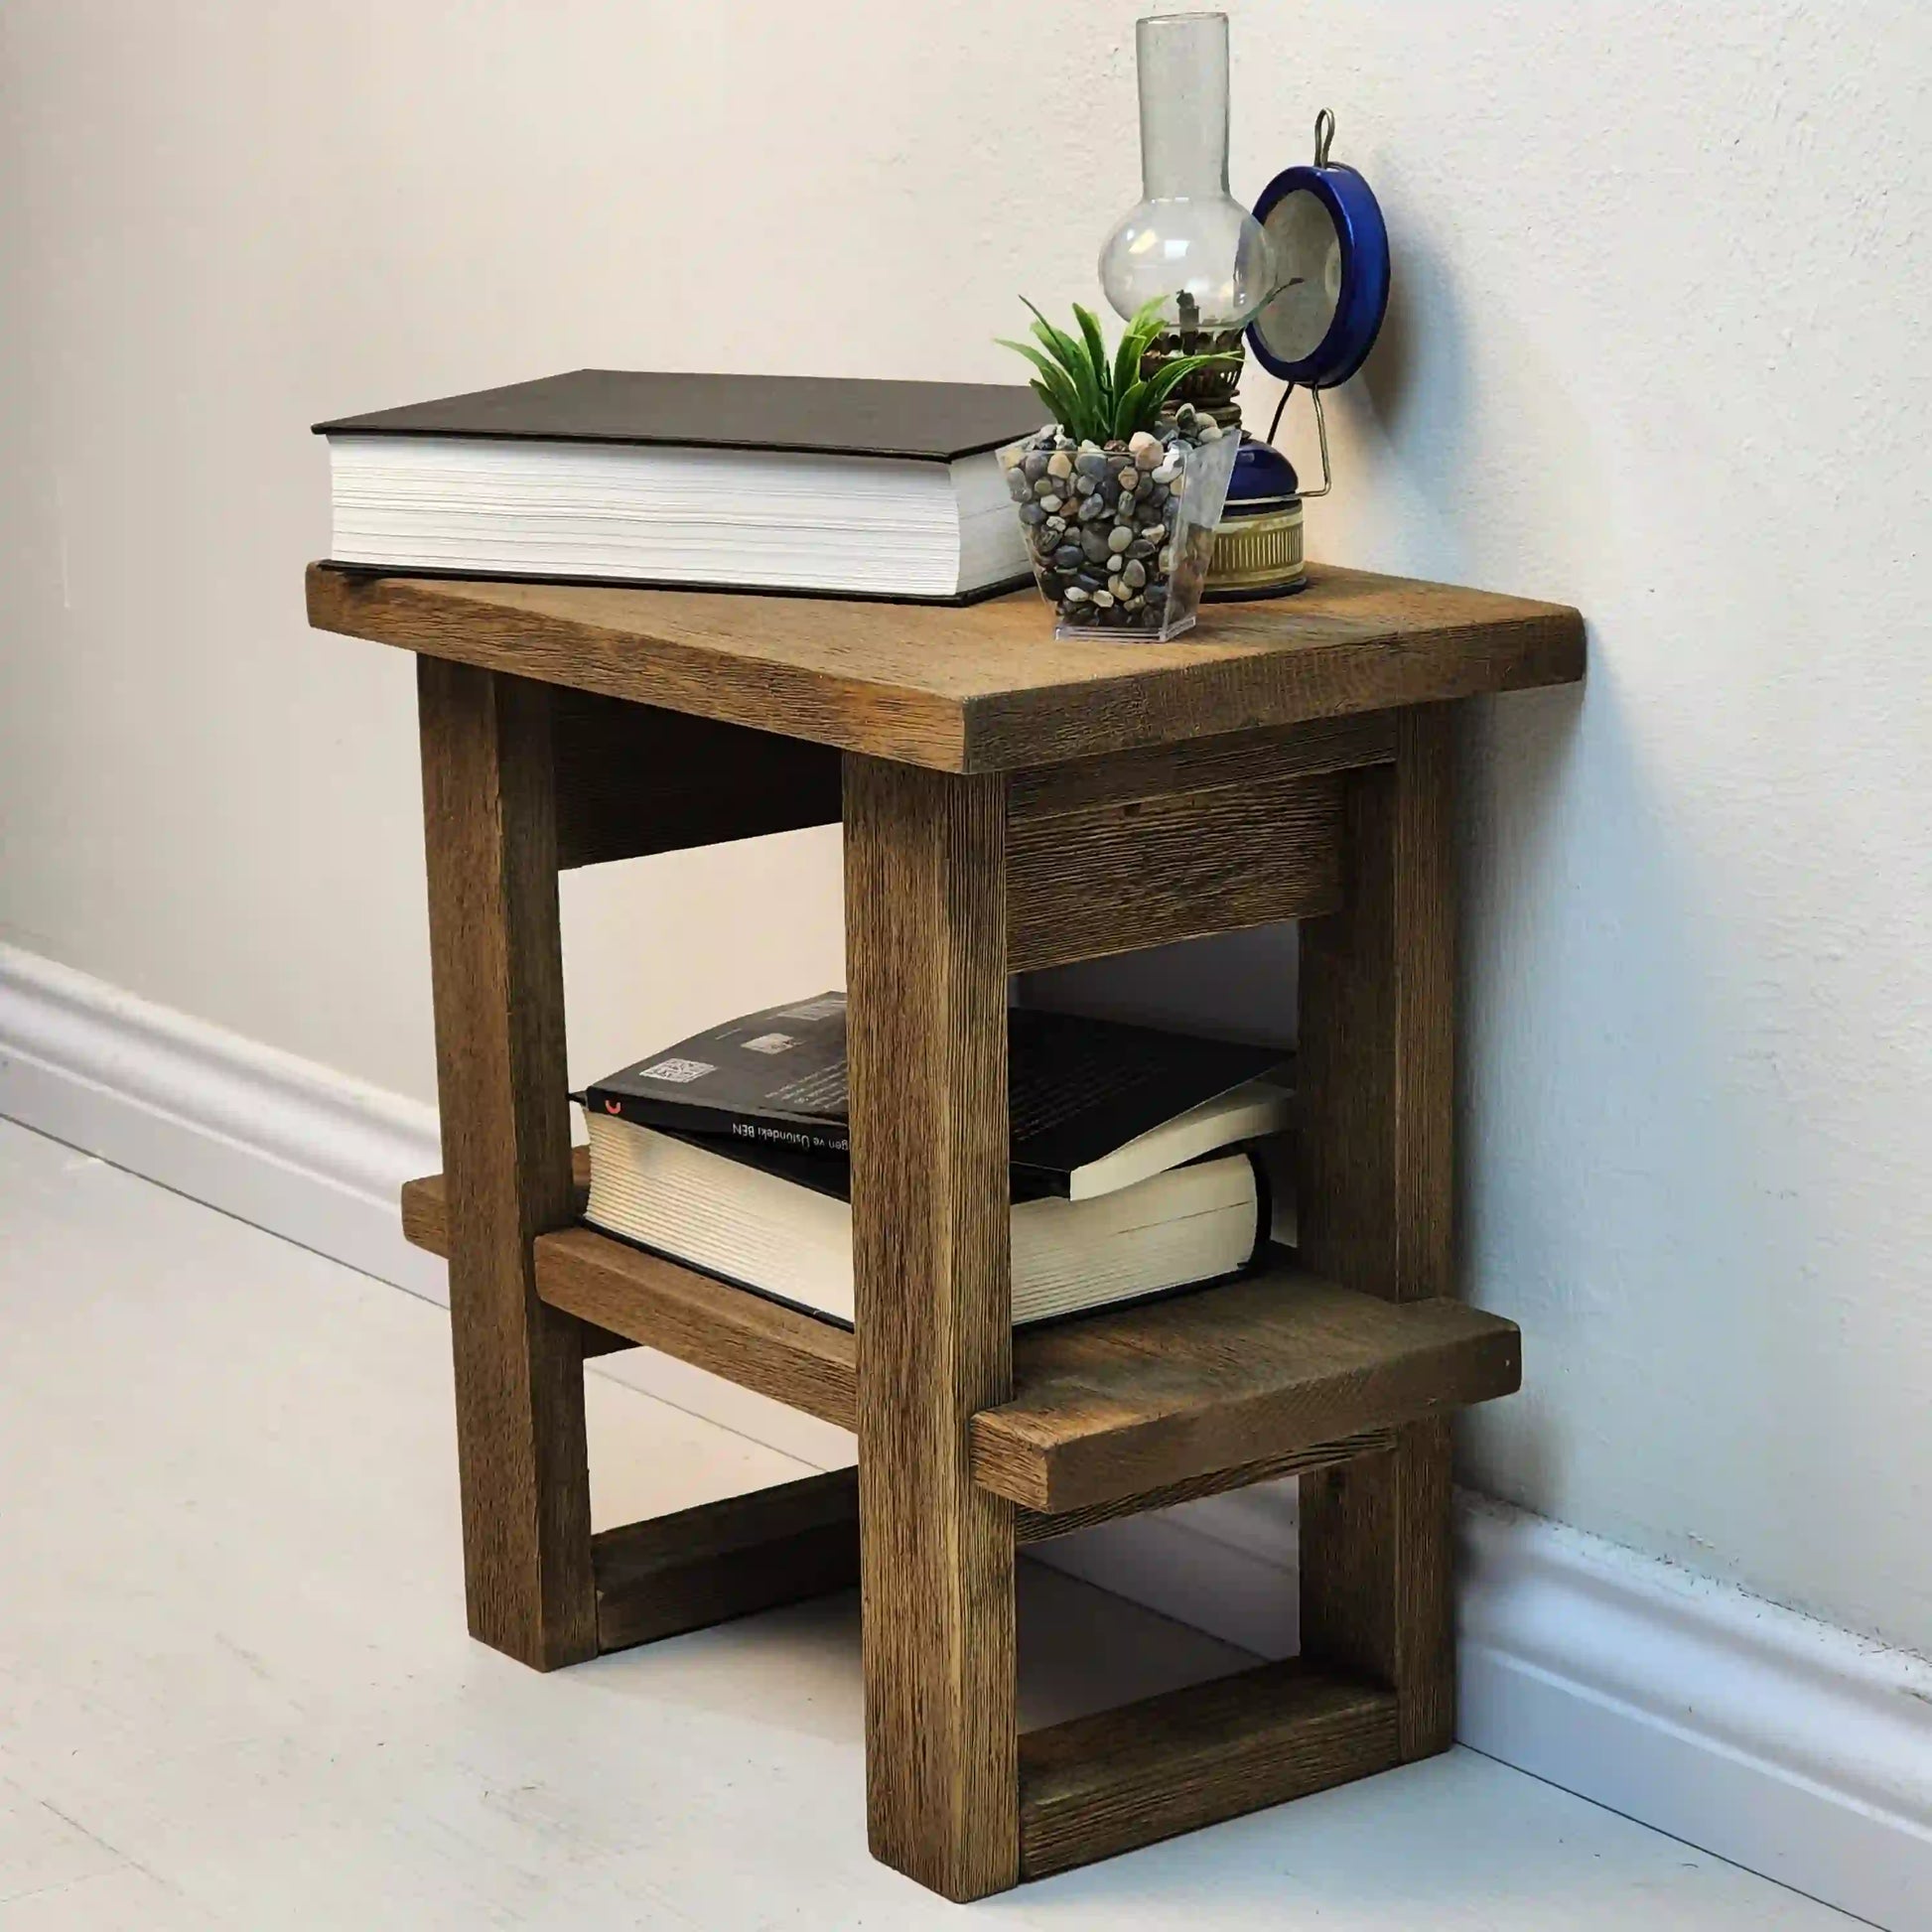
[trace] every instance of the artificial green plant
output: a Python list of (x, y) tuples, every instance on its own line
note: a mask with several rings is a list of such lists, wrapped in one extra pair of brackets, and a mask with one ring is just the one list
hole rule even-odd
[(996, 339), (1028, 359), (1038, 372), (1029, 385), (1069, 436), (1094, 443), (1123, 442), (1138, 432), (1154, 430), (1165, 401), (1179, 382), (1196, 369), (1237, 359), (1230, 353), (1183, 354), (1167, 359), (1149, 376), (1139, 374), (1144, 355), (1164, 327), (1161, 316), (1166, 297), (1154, 297), (1130, 320), (1111, 359), (1107, 354), (1097, 318), (1081, 304), (1073, 304), (1077, 335), (1052, 326), (1031, 301), (1021, 298), (1035, 318), (1032, 329), (1041, 347), (1006, 339)]

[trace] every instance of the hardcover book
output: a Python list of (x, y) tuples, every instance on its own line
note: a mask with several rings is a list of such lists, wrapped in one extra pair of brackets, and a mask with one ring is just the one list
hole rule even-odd
[[(855, 1319), (849, 1162), (751, 1142), (673, 1134), (598, 1112), (590, 1117), (592, 1184), (586, 1220), (597, 1228), (804, 1311), (851, 1327)], [(1192, 1287), (1244, 1271), (1270, 1238), (1293, 1238), (1274, 1199), (1264, 1146), (1207, 1156), (1099, 1196), (1075, 1200), (1057, 1196), (1016, 1176), (1011, 1245), (1013, 1320), (1021, 1325)]]
[[(1221, 1148), (1278, 1132), (1289, 1124), (1293, 1102), (1282, 1048), (1199, 1038), (1024, 1007), (1009, 1012), (1009, 1101), (1015, 1185), (1078, 1200), (1111, 1192)], [(845, 994), (829, 992), (716, 1026), (597, 1083), (581, 1097), (588, 1116), (835, 1157), (849, 1153)]]
[(1030, 568), (995, 450), (1037, 427), (1039, 403), (1025, 386), (756, 375), (583, 370), (317, 424), (331, 447), (335, 565), (385, 572), (799, 592), (958, 602), (1028, 582)]

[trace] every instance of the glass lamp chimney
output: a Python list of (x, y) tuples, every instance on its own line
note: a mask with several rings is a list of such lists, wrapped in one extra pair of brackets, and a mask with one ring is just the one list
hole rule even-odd
[(1227, 15), (1217, 13), (1156, 15), (1138, 21), (1136, 34), (1144, 198), (1119, 222), (1100, 252), (1099, 274), (1107, 299), (1122, 318), (1131, 318), (1156, 295), (1165, 298), (1161, 315), (1170, 328), (1216, 333), (1242, 329), (1272, 293), (1269, 241), (1257, 220), (1228, 192), (1229, 79)]

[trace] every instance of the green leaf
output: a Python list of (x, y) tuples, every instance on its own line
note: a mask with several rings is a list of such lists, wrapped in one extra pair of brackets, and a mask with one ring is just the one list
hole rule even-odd
[(1077, 394), (1066, 374), (1059, 366), (1031, 345), (1006, 339), (996, 339), (1000, 345), (1007, 346), (1027, 358), (1039, 372), (1039, 380), (1030, 384), (1046, 402), (1053, 420), (1069, 426), (1082, 410)]
[(1116, 406), (1112, 423), (1112, 436), (1125, 441), (1137, 430), (1149, 426), (1153, 412), (1144, 412), (1148, 383), (1143, 379), (1134, 379), (1122, 394)]
[(1097, 318), (1081, 305), (1074, 303), (1073, 313), (1081, 333), (1094, 375), (1100, 414), (1110, 419), (1112, 413), (1113, 393), (1109, 363)]
[(1103, 421), (1102, 400), (1100, 382), (1084, 345), (1050, 324), (1032, 302), (1022, 296), (1023, 303), (1035, 316), (1034, 332), (1062, 364), (1083, 407), (1084, 415), (1079, 423), (1067, 422), (1067, 428), (1080, 437), (1092, 437), (1095, 425)]
[(1147, 348), (1162, 329), (1161, 313), (1166, 297), (1158, 296), (1149, 300), (1128, 323), (1117, 351), (1114, 368), (1113, 389), (1116, 398), (1123, 397), (1138, 377), (1140, 364)]
[(1048, 321), (1030, 300), (1022, 296), (1023, 303), (1034, 315), (1034, 332), (1062, 364), (1069, 376), (1079, 383), (1083, 377), (1091, 380), (1092, 370), (1083, 345)]

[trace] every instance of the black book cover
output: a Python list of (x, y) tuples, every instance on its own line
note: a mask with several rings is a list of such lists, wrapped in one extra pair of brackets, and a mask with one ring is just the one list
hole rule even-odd
[[(1194, 1107), (1281, 1065), (1280, 1047), (1208, 1040), (1052, 1012), (1014, 1008), (1009, 1014), (1009, 1097), (1016, 1198), (1028, 1187), (1064, 1196), (1073, 1172)], [(845, 995), (831, 992), (717, 1026), (597, 1083), (582, 1097), (585, 1108), (687, 1135), (715, 1136), (820, 1156), (849, 1154)]]
[(1026, 386), (770, 375), (583, 370), (319, 423), (315, 432), (326, 435), (429, 436), (505, 441), (613, 443), (947, 461), (997, 448), (1038, 429), (1041, 405)]

